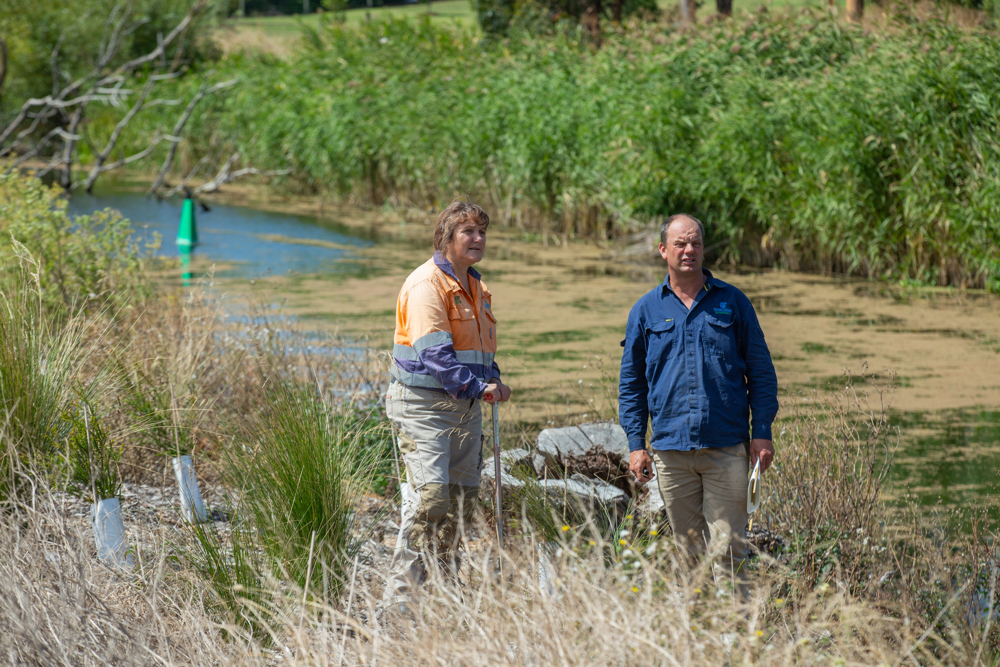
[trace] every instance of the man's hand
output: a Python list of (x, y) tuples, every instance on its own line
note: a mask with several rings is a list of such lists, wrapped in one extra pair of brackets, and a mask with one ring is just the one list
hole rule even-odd
[(753, 468), (759, 457), (761, 472), (764, 472), (770, 465), (774, 457), (775, 451), (771, 440), (767, 439), (753, 439), (751, 441), (749, 454), (750, 458), (750, 467)]
[(489, 403), (504, 402), (508, 401), (512, 392), (510, 388), (498, 380), (488, 384), (483, 396), (483, 400)]
[(640, 484), (645, 484), (653, 478), (653, 462), (647, 450), (642, 449), (630, 452), (629, 467), (630, 471), (634, 474)]

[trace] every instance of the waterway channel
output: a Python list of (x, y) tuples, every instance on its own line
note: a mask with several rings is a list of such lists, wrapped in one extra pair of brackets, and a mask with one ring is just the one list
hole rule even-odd
[[(992, 507), (1000, 473), (1000, 298), (979, 292), (914, 288), (850, 278), (715, 267), (713, 273), (741, 288), (755, 305), (777, 368), (784, 415), (793, 402), (815, 400), (815, 392), (835, 391), (866, 367), (878, 383), (892, 382), (894, 389), (883, 397), (862, 385), (874, 410), (890, 399), (892, 419), (901, 431), (889, 492), (893, 496), (911, 495), (928, 508)], [(195, 251), (195, 272), (211, 272), (236, 312), (251, 289), (283, 304), (283, 313), (318, 331), (334, 331), (390, 350), (396, 293), (406, 275), (432, 254), (430, 216), (386, 212), (324, 211), (321, 204), (260, 199), (239, 192), (207, 202), (212, 210), (198, 212), (200, 244)], [(486, 257), (479, 267), (494, 296), (494, 309), (499, 321), (500, 365), (515, 393), (506, 417), (522, 424), (526, 440), (542, 426), (613, 418), (621, 339), (628, 310), (638, 297), (662, 281), (664, 269), (655, 263), (615, 260), (613, 249), (593, 243), (576, 242), (544, 245), (491, 229)], [(80, 215), (106, 206), (118, 209), (134, 222), (140, 239), (161, 235), (160, 255), (177, 256), (174, 240), (181, 200), (154, 201), (136, 192), (122, 190), (74, 197), (70, 209)]]

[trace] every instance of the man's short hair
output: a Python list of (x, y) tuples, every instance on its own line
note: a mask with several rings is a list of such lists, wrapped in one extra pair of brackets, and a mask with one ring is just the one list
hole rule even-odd
[(461, 224), (467, 221), (474, 221), (481, 226), (484, 230), (488, 228), (490, 221), (488, 214), (479, 206), (471, 202), (457, 199), (440, 212), (433, 237), (435, 250), (441, 251), (451, 243), (456, 228)]
[(693, 221), (697, 224), (702, 241), (705, 239), (705, 231), (703, 223), (698, 219), (692, 215), (684, 213), (672, 215), (664, 220), (661, 224), (660, 231), (660, 240), (662, 244), (666, 245), (667, 230), (672, 223), (680, 219), (688, 219)]

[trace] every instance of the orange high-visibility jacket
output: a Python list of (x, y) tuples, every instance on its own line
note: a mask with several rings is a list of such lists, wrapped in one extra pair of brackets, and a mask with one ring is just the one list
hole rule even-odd
[(465, 291), (456, 277), (452, 265), (439, 251), (433, 257), (414, 271), (404, 283), (397, 301), (392, 373), (394, 378), (405, 385), (443, 391), (457, 399), (481, 397), (489, 380), (500, 378), (500, 371), (494, 359), (496, 351), (496, 321), (491, 308), (491, 296), (476, 270), (469, 268), (471, 294)]

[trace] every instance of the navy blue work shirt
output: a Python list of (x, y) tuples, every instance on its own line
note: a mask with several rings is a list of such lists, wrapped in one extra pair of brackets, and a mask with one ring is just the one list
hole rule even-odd
[(771, 439), (771, 426), (778, 409), (776, 375), (757, 316), (748, 298), (739, 289), (715, 278), (705, 268), (706, 282), (689, 310), (670, 287), (668, 274), (662, 285), (647, 293), (634, 305), (629, 314), (620, 375), (619, 420), (627, 436), (630, 452), (644, 449), (648, 417), (652, 417), (652, 449), (689, 451), (707, 447), (728, 447), (746, 442), (749, 437)]

